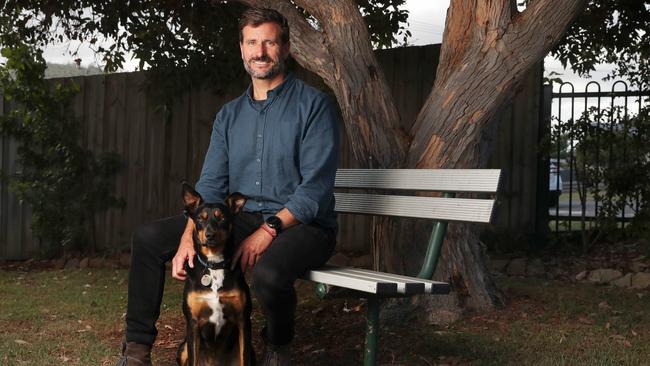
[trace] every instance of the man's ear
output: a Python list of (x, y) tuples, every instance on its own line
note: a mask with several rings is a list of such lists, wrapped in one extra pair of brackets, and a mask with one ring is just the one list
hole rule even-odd
[(228, 195), (225, 199), (225, 203), (228, 207), (232, 214), (237, 214), (240, 212), (247, 200), (247, 197), (242, 194), (238, 192), (235, 192)]
[(199, 193), (195, 191), (193, 187), (186, 182), (182, 182), (182, 195), (185, 207), (186, 212), (193, 215), (198, 207), (202, 202), (203, 200)]

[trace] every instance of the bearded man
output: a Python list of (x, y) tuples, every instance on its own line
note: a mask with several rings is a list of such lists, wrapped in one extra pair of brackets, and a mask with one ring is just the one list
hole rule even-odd
[[(285, 64), (290, 52), (288, 21), (278, 12), (268, 9), (248, 9), (239, 22), (240, 49), (244, 67), (251, 77), (251, 83), (244, 94), (223, 106), (216, 117), (208, 150), (196, 189), (206, 202), (221, 203), (229, 193), (240, 192), (249, 198), (233, 225), (233, 236), (238, 248), (233, 263), (251, 271), (252, 286), (267, 322), (261, 333), (266, 346), (263, 365), (290, 365), (289, 346), (293, 339), (296, 303), (295, 280), (307, 271), (323, 265), (332, 254), (336, 242), (337, 222), (334, 207), (333, 185), (339, 158), (339, 120), (336, 106), (329, 96), (307, 85), (285, 70)], [(186, 279), (185, 262), (193, 269), (195, 253), (192, 239), (193, 221), (179, 215), (142, 226), (134, 233), (126, 321), (126, 339), (119, 365), (151, 365), (150, 351), (157, 334), (155, 324), (159, 316), (164, 284), (165, 263), (172, 259), (172, 277), (181, 280)]]

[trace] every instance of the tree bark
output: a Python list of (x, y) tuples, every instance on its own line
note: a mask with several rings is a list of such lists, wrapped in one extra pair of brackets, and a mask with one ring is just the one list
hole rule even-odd
[[(319, 27), (311, 26), (290, 1), (241, 0), (248, 5), (274, 8), (287, 16), (292, 28), (292, 54), (301, 65), (318, 74), (334, 92), (341, 108), (354, 155), (361, 164), (367, 167), (442, 168), (480, 168), (485, 166), (491, 147), (482, 140), (486, 132), (497, 127), (492, 121), (500, 108), (510, 100), (526, 72), (542, 58), (560, 38), (584, 5), (584, 0), (532, 0), (523, 12), (516, 11), (516, 0), (452, 0), (448, 12), (435, 84), (409, 133), (404, 132), (386, 80), (371, 47), (366, 26), (353, 0), (297, 0), (293, 2), (318, 20)], [(415, 301), (429, 309), (429, 317), (453, 320), (459, 309), (488, 309), (500, 302), (500, 296), (490, 276), (475, 227), (468, 225), (450, 225), (440, 262), (434, 278), (451, 281), (453, 289), (452, 296), (420, 298)], [(421, 255), (402, 255), (412, 252), (414, 237), (404, 238), (408, 234), (418, 236), (428, 232), (427, 227), (380, 219), (381, 225), (374, 229), (376, 263), (383, 263), (385, 269), (401, 273), (411, 271), (412, 263), (420, 263)], [(403, 225), (411, 225), (407, 231)]]

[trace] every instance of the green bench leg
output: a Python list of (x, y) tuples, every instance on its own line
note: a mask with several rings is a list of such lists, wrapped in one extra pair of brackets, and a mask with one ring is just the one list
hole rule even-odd
[(379, 306), (380, 300), (375, 297), (369, 297), (367, 300), (367, 312), (366, 335), (364, 358), (364, 366), (375, 366), (377, 363), (377, 353), (379, 334)]

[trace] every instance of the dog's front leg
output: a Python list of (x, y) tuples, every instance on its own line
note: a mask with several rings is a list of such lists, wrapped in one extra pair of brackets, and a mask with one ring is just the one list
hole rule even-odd
[(177, 362), (179, 366), (188, 366), (189, 362), (188, 346), (187, 337), (186, 338), (179, 347), (178, 351), (177, 352)]
[[(252, 345), (252, 328), (250, 316), (250, 305), (245, 305), (237, 319), (237, 321), (239, 340), (240, 366), (250, 366), (255, 364), (254, 351)], [(243, 297), (242, 301), (247, 302), (246, 297)]]
[(200, 340), (200, 331), (199, 326), (197, 320), (191, 319), (188, 324), (187, 345), (189, 360), (188, 364), (192, 366), (199, 366), (199, 362), (200, 356), (199, 352)]
[(247, 359), (247, 355), (248, 349), (246, 339), (247, 334), (246, 333), (245, 321), (244, 317), (238, 317), (239, 352), (240, 359), (239, 366), (250, 366)]

